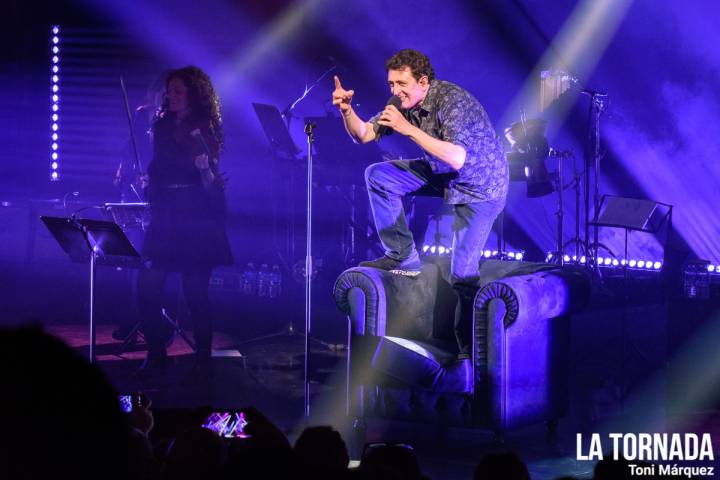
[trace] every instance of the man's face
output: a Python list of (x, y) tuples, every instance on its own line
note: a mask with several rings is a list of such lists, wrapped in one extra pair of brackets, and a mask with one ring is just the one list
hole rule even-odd
[(429, 88), (429, 82), (427, 76), (423, 76), (417, 81), (411, 71), (410, 67), (405, 66), (400, 69), (392, 69), (388, 70), (388, 82), (392, 95), (398, 96), (401, 100), (403, 109), (409, 109), (417, 105), (422, 103), (426, 96)]

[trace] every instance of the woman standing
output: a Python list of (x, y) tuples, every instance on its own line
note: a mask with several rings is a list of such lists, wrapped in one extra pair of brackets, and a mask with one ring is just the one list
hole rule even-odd
[(154, 369), (165, 366), (167, 358), (165, 347), (170, 332), (162, 316), (162, 301), (164, 285), (169, 272), (181, 273), (184, 296), (191, 315), (196, 345), (197, 362), (201, 366), (210, 366), (212, 339), (212, 321), (208, 291), (212, 267), (233, 263), (225, 228), (226, 203), (223, 180), (218, 169), (219, 156), (223, 147), (223, 139), (219, 99), (207, 74), (197, 67), (189, 66), (168, 72), (165, 98), (152, 129), (154, 155), (148, 169), (146, 193), (151, 210), (152, 218), (146, 235), (143, 252), (148, 268), (141, 271), (138, 278), (139, 307), (143, 331), (148, 345), (148, 355), (142, 369)]

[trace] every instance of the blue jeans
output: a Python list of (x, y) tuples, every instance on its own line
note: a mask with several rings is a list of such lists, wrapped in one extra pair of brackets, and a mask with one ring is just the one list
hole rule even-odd
[[(407, 224), (401, 197), (408, 194), (437, 196), (443, 197), (445, 187), (455, 174), (435, 174), (426, 160), (392, 160), (370, 165), (364, 172), (376, 228), (386, 256), (398, 260), (404, 260), (417, 255), (416, 245)], [(462, 284), (475, 285), (479, 273), (479, 263), (483, 249), (495, 219), (505, 206), (505, 198), (495, 200), (453, 205), (454, 216), (450, 282), (460, 294)], [(471, 303), (461, 294), (456, 312), (455, 327), (461, 355), (469, 354), (472, 329)]]

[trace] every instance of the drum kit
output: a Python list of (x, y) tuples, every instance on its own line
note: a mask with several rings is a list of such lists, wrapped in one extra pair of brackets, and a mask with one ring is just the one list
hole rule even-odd
[[(548, 70), (541, 72), (540, 113), (546, 110), (568, 92), (578, 92), (590, 97), (590, 121), (582, 173), (578, 171), (576, 158), (571, 151), (561, 151), (550, 148), (546, 137), (547, 121), (539, 118), (527, 119), (525, 112), (521, 111), (520, 120), (512, 124), (503, 131), (510, 148), (507, 154), (511, 182), (527, 182), (527, 198), (540, 198), (556, 192), (558, 197), (557, 226), (557, 248), (550, 258), (561, 265), (567, 260), (566, 249), (574, 244), (573, 257), (578, 259), (585, 255), (588, 265), (596, 266), (599, 246), (597, 225), (593, 225), (593, 238), (591, 242), (589, 232), (592, 221), (590, 206), (590, 179), (594, 177), (593, 211), (596, 216), (600, 203), (599, 183), (600, 179), (600, 118), (607, 105), (607, 94), (580, 88), (578, 79), (569, 73), (561, 70)], [(568, 189), (575, 189), (575, 236), (567, 242), (563, 242), (564, 209), (563, 194)], [(564, 164), (567, 159), (572, 159), (572, 178), (566, 184)], [(558, 166), (556, 172), (549, 172), (546, 165), (547, 159), (556, 159)], [(581, 220), (581, 189), (584, 193), (584, 216)], [(585, 234), (581, 239), (581, 222)]]

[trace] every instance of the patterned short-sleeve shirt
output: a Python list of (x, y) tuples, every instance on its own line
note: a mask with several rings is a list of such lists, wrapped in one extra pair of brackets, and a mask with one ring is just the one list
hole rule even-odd
[[(505, 198), (508, 189), (509, 177), (507, 161), (502, 147), (485, 110), (475, 97), (464, 89), (450, 82), (437, 80), (433, 80), (422, 105), (400, 111), (409, 122), (431, 136), (463, 147), (466, 152), (466, 158), (463, 166), (457, 171), (457, 175), (449, 183), (445, 192), (445, 202), (452, 204), (471, 203)], [(455, 171), (451, 166), (425, 153), (434, 173), (447, 173)], [(378, 121), (380, 113), (369, 119), (377, 134), (379, 126)]]

